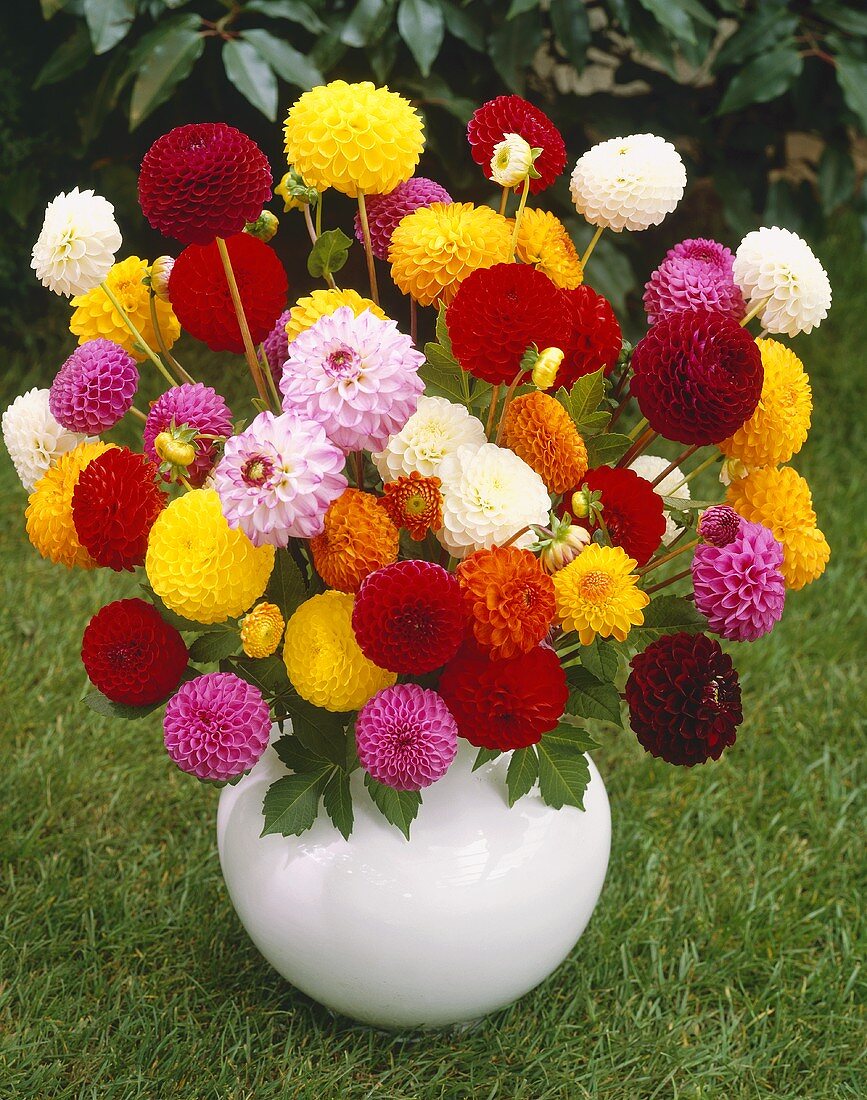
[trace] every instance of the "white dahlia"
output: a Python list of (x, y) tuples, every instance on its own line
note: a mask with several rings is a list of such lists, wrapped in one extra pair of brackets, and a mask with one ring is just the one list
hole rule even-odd
[[(680, 484), (684, 476), (680, 468), (676, 467), (654, 487), (655, 492), (662, 497), (671, 497), (688, 502), (690, 498), (689, 483)], [(644, 454), (638, 457), (630, 464), (630, 468), (641, 477), (652, 483), (655, 479), (669, 464), (668, 460), (659, 456)], [(668, 545), (681, 533), (682, 528), (675, 523), (666, 508), (665, 514), (666, 528), (662, 539), (663, 545)]]
[[(441, 478), (443, 524), (436, 536), (453, 557), (462, 558), (477, 549), (501, 545), (529, 524), (547, 525), (551, 503), (546, 487), (540, 476), (512, 451), (487, 442), (479, 447), (463, 446), (442, 461), (436, 474)], [(523, 549), (537, 540), (534, 532), (526, 532), (512, 544)]]
[(61, 455), (69, 451), (89, 437), (69, 431), (60, 425), (51, 414), (49, 406), (49, 389), (33, 388), (15, 399), (2, 415), (2, 433), (4, 442), (23, 486), (29, 492)]
[(104, 198), (89, 190), (79, 192), (77, 187), (67, 194), (61, 193), (47, 205), (41, 232), (33, 248), (31, 265), (42, 284), (57, 294), (69, 297), (86, 293), (102, 283), (114, 262), (114, 256), (121, 244), (122, 238), (114, 217), (114, 207)]
[(595, 145), (579, 158), (571, 176), (571, 197), (577, 209), (589, 223), (619, 232), (624, 229), (639, 231), (658, 224), (675, 209), (683, 194), (686, 183), (686, 172), (682, 161), (674, 146), (660, 137), (650, 134), (639, 134), (620, 138), (614, 138)]
[(490, 164), (491, 174), (493, 181), (503, 187), (512, 188), (522, 184), (529, 174), (534, 162), (533, 150), (528, 142), (518, 134), (507, 132), (502, 140), (494, 146), (493, 154)]
[(763, 227), (746, 235), (737, 250), (733, 268), (734, 281), (741, 291), (749, 311), (764, 300), (769, 299), (757, 315), (761, 324), (769, 333), (795, 336), (802, 332), (808, 333), (824, 319), (831, 305), (832, 293), (827, 273), (807, 243), (795, 233), (781, 227)]
[(425, 477), (437, 475), (442, 461), (462, 446), (478, 447), (486, 442), (484, 425), (463, 406), (439, 397), (423, 396), (419, 399), (417, 409), (398, 433), (390, 438), (382, 451), (372, 456), (383, 482), (390, 482), (416, 471)]

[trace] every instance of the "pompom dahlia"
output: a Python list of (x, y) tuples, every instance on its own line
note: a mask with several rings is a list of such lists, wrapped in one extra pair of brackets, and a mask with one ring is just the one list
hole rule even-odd
[(457, 724), (441, 696), (434, 691), (409, 683), (383, 689), (360, 710), (355, 727), (356, 744), (360, 765), (374, 779), (396, 790), (420, 790), (441, 779), (457, 754)]
[(413, 540), (420, 541), (424, 539), (428, 531), (438, 531), (442, 525), (442, 496), (440, 490), (441, 480), (437, 477), (424, 477), (415, 470), (408, 476), (398, 477), (396, 481), (384, 483), (384, 494), (377, 502), (385, 511), (396, 527), (406, 529)]
[(321, 317), (332, 314), (342, 307), (349, 306), (357, 317), (367, 309), (378, 318), (385, 320), (387, 315), (371, 300), (362, 296), (356, 291), (350, 288), (314, 289), (309, 295), (298, 299), (289, 312), (289, 317), (285, 325), (287, 342), (291, 344), (300, 334), (314, 325)]
[(68, 193), (61, 193), (48, 204), (39, 236), (32, 250), (31, 266), (40, 282), (54, 293), (67, 297), (84, 294), (96, 287), (106, 278), (122, 240), (114, 215), (114, 206), (92, 190), (81, 191), (76, 187)]
[[(205, 245), (189, 244), (177, 258), (169, 280), (169, 287), (172, 304), (183, 328), (214, 351), (227, 351), (239, 354), (245, 349), (217, 243)], [(268, 336), (285, 305), (288, 286), (285, 270), (272, 248), (249, 234), (240, 233), (227, 239), (225, 243), (238, 286), (240, 296), (254, 345)]]
[(757, 315), (762, 326), (773, 334), (784, 333), (792, 336), (810, 332), (821, 323), (830, 308), (832, 295), (827, 273), (806, 242), (790, 230), (777, 227), (764, 227), (746, 235), (737, 249), (733, 267), (734, 280), (742, 292), (749, 310), (766, 301)]
[(686, 183), (686, 172), (682, 161), (674, 146), (660, 137), (649, 133), (608, 139), (594, 146), (579, 158), (571, 176), (570, 187), (572, 199), (578, 211), (590, 224), (619, 232), (623, 230), (640, 231), (658, 224), (675, 209), (683, 194)]
[(519, 95), (498, 96), (476, 109), (467, 127), (467, 134), (473, 160), (481, 166), (487, 178), (493, 182), (491, 163), (495, 147), (508, 133), (520, 135), (531, 147), (541, 149), (534, 166), (539, 176), (530, 180), (530, 193), (537, 194), (549, 187), (563, 171), (566, 163), (565, 143), (559, 131), (545, 113)]
[(734, 283), (733, 270), (734, 257), (729, 249), (713, 240), (699, 238), (684, 240), (669, 250), (659, 267), (655, 270), (646, 284), (643, 299), (649, 325), (654, 325), (666, 315), (690, 309), (700, 309), (727, 314), (738, 321), (746, 314), (746, 306), (740, 290)]
[(245, 224), (256, 219), (271, 196), (272, 175), (266, 156), (251, 138), (225, 122), (188, 124), (178, 127), (159, 137), (146, 153), (141, 166), (138, 184), (139, 200), (143, 214), (156, 230), (185, 244), (209, 245), (217, 237), (229, 237), (242, 231)]
[(583, 282), (583, 269), (574, 244), (562, 222), (553, 213), (534, 208), (525, 208), (519, 225), (516, 247), (517, 256), (523, 263), (532, 265), (550, 279), (558, 288), (573, 289)]
[[(602, 466), (588, 471), (578, 487), (601, 492), (602, 520), (613, 545), (620, 547), (640, 565), (644, 565), (660, 546), (665, 529), (664, 507), (662, 500), (649, 482), (630, 469)], [(573, 516), (571, 509), (571, 494), (567, 494), (560, 512), (568, 512), (576, 524), (591, 529), (589, 519)]]
[(291, 310), (284, 310), (276, 320), (272, 329), (262, 343), (262, 349), (265, 355), (275, 386), (279, 386), (282, 370), (288, 354), (288, 338), (286, 329), (290, 319)]
[[(178, 428), (186, 425), (205, 436), (229, 437), (233, 432), (232, 414), (221, 396), (212, 388), (201, 383), (186, 383), (164, 392), (150, 407), (143, 433), (144, 451), (153, 462), (160, 463), (160, 457), (155, 450), (154, 441), (159, 434), (169, 430), (173, 425)], [(213, 439), (199, 437), (195, 439), (196, 458), (187, 468), (185, 476), (194, 487), (201, 487), (214, 464), (215, 452)]]
[(79, 477), (72, 496), (72, 515), (78, 540), (98, 565), (118, 571), (131, 571), (144, 563), (150, 529), (167, 502), (165, 495), (157, 486), (158, 470), (149, 459), (124, 447), (112, 447), (90, 461)]
[[(380, 260), (387, 260), (393, 232), (403, 217), (424, 206), (429, 206), (434, 202), (449, 204), (453, 201), (448, 192), (435, 181), (422, 177), (411, 177), (387, 194), (371, 195), (367, 198), (366, 205), (373, 254)], [(363, 242), (363, 232), (359, 214), (355, 214), (354, 224), (356, 240)]]
[(286, 158), (308, 185), (322, 192), (331, 186), (353, 198), (360, 192), (379, 195), (389, 193), (412, 176), (424, 146), (422, 119), (408, 101), (386, 87), (378, 88), (368, 81), (352, 84), (336, 80), (304, 93), (290, 108), (284, 127)]
[(473, 745), (503, 751), (523, 748), (539, 742), (545, 733), (556, 727), (564, 711), (569, 696), (565, 673), (555, 652), (550, 647), (540, 646), (512, 658), (493, 660), (472, 641), (467, 641), (440, 676), (439, 691), (457, 722), (459, 734)]
[(570, 337), (569, 318), (557, 289), (548, 277), (528, 264), (499, 263), (469, 274), (460, 285), (447, 311), (447, 322), (454, 355), (463, 368), (478, 378), (494, 385), (511, 383), (520, 370), (522, 357), (532, 344), (539, 350), (552, 346), (563, 347)]
[(569, 390), (581, 376), (603, 369), (607, 377), (613, 369), (622, 350), (622, 335), (620, 326), (610, 302), (587, 285), (584, 284), (564, 293), (564, 299), (571, 318), (571, 333), (564, 351), (565, 356), (554, 383), (554, 388), (564, 387)]
[(310, 538), (323, 532), (327, 507), (347, 488), (343, 453), (328, 438), (319, 423), (287, 413), (277, 416), (267, 410), (257, 416), (243, 432), (226, 440), (223, 456), (215, 468), (213, 485), (220, 498), (223, 513), (230, 527), (242, 530), (254, 545), (288, 546), (289, 537)]
[(726, 505), (719, 505), (708, 508), (701, 514), (697, 527), (698, 534), (705, 542), (715, 547), (723, 547), (729, 545), (736, 537), (741, 527), (742, 519), (732, 508)]
[(240, 622), (240, 635), (244, 654), (253, 658), (264, 658), (276, 652), (284, 633), (285, 623), (279, 607), (273, 603), (263, 602), (254, 607)]
[(179, 768), (204, 780), (228, 781), (250, 770), (268, 747), (271, 727), (270, 709), (258, 688), (232, 673), (206, 673), (184, 684), (167, 705), (164, 718), (164, 743), (169, 756)]
[(388, 565), (368, 575), (361, 584), (353, 610), (352, 623), (359, 646), (366, 657), (380, 667), (401, 674), (422, 675), (439, 668), (454, 656), (464, 637), (465, 629), (461, 590), (455, 577), (440, 566), (424, 560), (404, 560)]
[(50, 410), (50, 390), (33, 388), (18, 397), (7, 407), (2, 416), (2, 433), (4, 442), (22, 485), (29, 492), (61, 455), (66, 453), (85, 440), (85, 435), (69, 431), (56, 421)]
[(722, 652), (717, 641), (703, 634), (678, 633), (660, 638), (634, 657), (625, 690), (631, 726), (644, 750), (669, 763), (690, 766), (719, 758), (724, 749), (735, 742), (737, 727), (743, 719), (740, 685), (730, 657)]
[(417, 408), (398, 433), (388, 440), (383, 450), (372, 456), (378, 471), (385, 483), (416, 472), (425, 477), (435, 476), (442, 461), (463, 446), (476, 448), (487, 442), (484, 427), (480, 420), (470, 414), (465, 406), (450, 402), (444, 398), (423, 396), (419, 398)]
[(425, 356), (414, 348), (411, 338), (398, 331), (395, 321), (379, 319), (367, 310), (357, 317), (349, 307), (342, 307), (334, 313), (321, 318), (291, 343), (280, 383), (284, 411), (297, 414), (320, 423), (331, 440), (345, 452), (364, 449), (380, 450), (394, 433), (399, 432), (416, 409), (424, 384), (418, 372)]
[(63, 363), (51, 386), (49, 405), (54, 418), (70, 431), (87, 434), (97, 434), (114, 426), (131, 407), (139, 381), (139, 373), (134, 359), (125, 349), (109, 340), (98, 338), (84, 343)]
[[(484, 444), (478, 448), (466, 446), (460, 447), (441, 462), (438, 475), (442, 481), (443, 505), (443, 526), (437, 534), (438, 539), (451, 555), (462, 558), (474, 550), (499, 545), (511, 539), (528, 525), (546, 525), (551, 504), (545, 485), (540, 476), (512, 451), (492, 444)], [(533, 531), (527, 531), (512, 543), (519, 548), (527, 548), (534, 540)]]
[(230, 529), (223, 514), (217, 493), (209, 489), (198, 489), (175, 498), (159, 516), (151, 529), (145, 563), (147, 577), (154, 591), (169, 609), (186, 618), (205, 624), (218, 623), (241, 614), (262, 595), (267, 585), (274, 563), (274, 548), (269, 545), (255, 548), (243, 532)]
[(785, 585), (780, 568), (783, 558), (783, 547), (762, 524), (743, 522), (736, 537), (722, 548), (704, 543), (696, 547), (692, 563), (692, 575), (696, 609), (707, 618), (710, 630), (731, 641), (753, 641), (769, 632), (782, 616), (785, 598)]
[(395, 561), (399, 551), (399, 531), (373, 495), (348, 487), (328, 508), (325, 514), (323, 532), (311, 539), (309, 545), (316, 570), (328, 586), (343, 592), (356, 592), (367, 575)]
[(486, 206), (477, 207), (470, 203), (433, 203), (404, 217), (393, 232), (388, 256), (393, 280), (402, 293), (409, 295), (422, 305), (431, 305), (441, 302), (447, 305), (452, 301), (461, 282), (473, 271), (509, 261), (511, 249), (511, 229), (506, 219)]
[(165, 621), (153, 605), (139, 598), (114, 601), (105, 606), (90, 619), (82, 640), (81, 658), (89, 679), (100, 692), (112, 701), (131, 706), (148, 706), (162, 701), (175, 689), (188, 665), (188, 650), (179, 632)]
[(566, 631), (576, 631), (582, 645), (590, 645), (597, 636), (624, 641), (632, 627), (642, 625), (644, 620), (643, 609), (651, 602), (647, 593), (637, 587), (639, 578), (633, 571), (637, 563), (619, 546), (612, 547), (591, 543), (568, 565), (553, 574), (558, 619)]
[[(691, 498), (689, 484), (684, 481), (684, 475), (679, 467), (676, 467), (657, 484), (653, 486), (654, 492), (662, 498), (667, 497), (683, 501), (686, 508)], [(668, 460), (660, 456), (641, 454), (630, 464), (629, 469), (651, 484), (670, 464)], [(675, 523), (667, 509), (664, 510), (665, 528), (662, 538), (662, 544), (668, 546), (684, 529)]]
[(551, 493), (560, 494), (580, 482), (587, 469), (588, 458), (586, 446), (569, 414), (561, 403), (547, 394), (536, 391), (513, 398), (503, 416), (503, 442), (540, 475)]
[(731, 317), (717, 313), (693, 310), (669, 315), (652, 328), (636, 346), (633, 353), (631, 390), (651, 428), (668, 439), (685, 444), (705, 445), (719, 442), (736, 432), (754, 412), (760, 399), (763, 382), (761, 354), (752, 336)]
[(359, 709), (379, 691), (394, 684), (397, 675), (378, 667), (364, 655), (359, 646), (352, 628), (353, 595), (334, 591), (326, 591), (307, 600), (294, 612), (286, 626), (283, 657), (289, 680), (300, 696), (312, 704), (334, 712), (345, 712)]

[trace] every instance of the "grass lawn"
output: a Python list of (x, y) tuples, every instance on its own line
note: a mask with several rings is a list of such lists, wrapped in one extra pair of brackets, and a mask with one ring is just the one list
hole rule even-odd
[[(4, 453), (0, 461), (0, 535), (3, 567), (0, 636), (2, 938), (0, 942), (0, 1097), (116, 1100), (240, 1100), (366, 1098), (381, 1100), (550, 1100), (554, 1098), (854, 1098), (867, 1096), (864, 999), (864, 701), (858, 658), (863, 634), (864, 465), (863, 410), (867, 262), (843, 230), (822, 249), (835, 289), (835, 308), (819, 332), (795, 342), (812, 377), (816, 406), (812, 436), (796, 465), (808, 478), (834, 555), (823, 581), (791, 597), (785, 620), (770, 638), (736, 652), (748, 714), (735, 746), (715, 765), (680, 771), (646, 757), (628, 733), (613, 734), (596, 755), (611, 796), (614, 833), (610, 873), (597, 913), (567, 962), (533, 994), (467, 1032), (387, 1035), (337, 1019), (283, 982), (259, 956), (238, 924), (220, 877), (214, 832), (217, 793), (180, 774), (164, 755), (159, 718), (133, 723), (99, 718), (78, 702), (84, 677), (76, 656), (85, 620), (104, 602), (134, 590), (135, 580), (101, 572), (73, 575), (40, 559), (23, 537), (24, 494)], [(2, 406), (26, 386), (49, 380), (55, 363), (39, 368), (10, 352), (0, 382)]]

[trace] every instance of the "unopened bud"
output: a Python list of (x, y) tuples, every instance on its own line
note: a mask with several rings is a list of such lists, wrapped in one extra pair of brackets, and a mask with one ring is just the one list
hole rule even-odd
[(150, 269), (150, 287), (157, 298), (164, 302), (169, 303), (169, 279), (176, 260), (171, 256), (163, 255), (155, 259)]
[(579, 489), (571, 495), (570, 508), (573, 517), (581, 519), (586, 518), (590, 512), (589, 501), (587, 491)]
[(270, 210), (263, 210), (259, 216), (255, 221), (246, 223), (244, 228), (244, 232), (259, 239), (264, 242), (268, 242), (276, 235), (279, 225), (279, 220)]
[(554, 384), (559, 369), (564, 357), (564, 352), (558, 347), (547, 347), (539, 353), (532, 371), (532, 382), (540, 390), (544, 391), (550, 389)]
[(163, 431), (154, 438), (154, 449), (162, 461), (172, 465), (186, 468), (193, 463), (196, 457), (196, 449), (192, 443), (179, 441), (168, 432)]
[(284, 213), (294, 209), (302, 209), (306, 206), (316, 204), (319, 198), (318, 190), (307, 185), (300, 174), (291, 166), (275, 189), (275, 194), (281, 197), (284, 203)]
[(528, 176), (533, 166), (534, 157), (532, 147), (523, 137), (514, 133), (506, 133), (501, 141), (495, 145), (490, 165), (492, 180), (501, 186), (511, 188), (520, 185)]
[(725, 458), (720, 469), (719, 480), (722, 484), (727, 486), (746, 477), (750, 473), (750, 468), (743, 463), (740, 459), (732, 457)]
[(557, 531), (543, 548), (540, 554), (540, 561), (543, 568), (547, 573), (554, 573), (568, 565), (575, 559), (590, 542), (591, 535), (585, 528), (575, 525), (567, 525)]

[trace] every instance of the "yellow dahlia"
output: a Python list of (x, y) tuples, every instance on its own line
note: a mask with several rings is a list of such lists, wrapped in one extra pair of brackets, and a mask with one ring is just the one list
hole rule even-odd
[[(85, 294), (72, 298), (71, 303), (75, 308), (70, 321), (70, 331), (79, 338), (79, 344), (100, 337), (111, 340), (125, 348), (137, 361), (144, 361), (146, 354), (134, 346), (135, 340), (122, 318), (101, 287), (97, 286)], [(105, 280), (128, 316), (149, 345), (153, 348), (157, 343), (150, 312), (149, 289), (141, 282), (149, 273), (148, 261), (135, 256), (131, 256), (112, 266)], [(180, 336), (180, 326), (170, 305), (158, 298), (154, 304), (162, 336), (167, 348), (171, 347)]]
[(95, 568), (97, 564), (79, 543), (72, 515), (72, 496), (82, 470), (95, 458), (115, 445), (97, 442), (82, 442), (73, 449), (61, 455), (36, 484), (30, 495), (26, 512), (26, 528), (29, 539), (42, 557), (71, 568), (75, 566), (85, 569)]
[(386, 314), (373, 301), (362, 296), (352, 289), (317, 289), (308, 296), (300, 298), (292, 308), (286, 325), (287, 341), (291, 343), (323, 316), (330, 315), (343, 306), (349, 306), (356, 316), (369, 309), (377, 318), (386, 319)]
[(548, 276), (559, 287), (572, 290), (583, 282), (583, 269), (573, 241), (562, 222), (551, 212), (535, 208), (525, 208), (520, 222), (516, 246), (517, 258), (525, 263), (531, 264)]
[(793, 590), (800, 590), (823, 574), (830, 558), (830, 547), (824, 534), (817, 526), (812, 528), (797, 528), (788, 532), (784, 546), (784, 558), (781, 570), (787, 587)]
[(397, 674), (379, 668), (364, 656), (356, 640), (351, 621), (354, 599), (352, 595), (333, 591), (327, 591), (309, 599), (294, 612), (286, 627), (283, 657), (289, 679), (298, 694), (313, 704), (335, 712), (358, 710), (379, 691), (395, 683)]
[(800, 450), (807, 437), (811, 419), (812, 401), (809, 379), (799, 358), (788, 348), (773, 339), (758, 339), (757, 343), (760, 350), (764, 372), (763, 388), (758, 406), (753, 414), (739, 430), (719, 445), (725, 456), (739, 459), (748, 467), (775, 466), (786, 462)]
[(284, 127), (286, 158), (309, 186), (321, 191), (332, 187), (354, 198), (359, 192), (381, 194), (390, 192), (413, 175), (424, 145), (422, 120), (408, 101), (386, 87), (378, 88), (369, 82), (348, 84), (340, 79), (304, 93), (289, 110)]
[(188, 492), (172, 501), (159, 516), (151, 529), (145, 566), (148, 579), (155, 592), (171, 610), (189, 619), (206, 624), (221, 622), (241, 614), (265, 591), (274, 563), (274, 546), (266, 545), (256, 548), (242, 531), (230, 528), (224, 516), (217, 493), (209, 488)]
[(263, 602), (251, 610), (242, 620), (240, 626), (240, 633), (243, 651), (248, 656), (254, 658), (264, 658), (274, 653), (278, 647), (285, 627), (285, 623), (279, 607), (271, 603)]
[(553, 574), (558, 618), (565, 631), (577, 631), (582, 645), (590, 645), (597, 635), (624, 641), (632, 626), (639, 626), (644, 622), (643, 609), (650, 601), (649, 595), (637, 587), (638, 577), (633, 571), (637, 563), (622, 548), (590, 544), (568, 565)]
[(514, 398), (507, 408), (503, 422), (503, 442), (538, 473), (551, 493), (560, 494), (579, 484), (587, 469), (588, 456), (585, 444), (572, 419), (562, 404), (554, 398), (538, 390)]
[(392, 277), (399, 289), (423, 305), (430, 305), (440, 301), (449, 305), (461, 283), (472, 271), (510, 260), (511, 230), (507, 220), (486, 206), (476, 207), (470, 203), (434, 203), (429, 206), (419, 208), (403, 218), (393, 232), (389, 252)]

